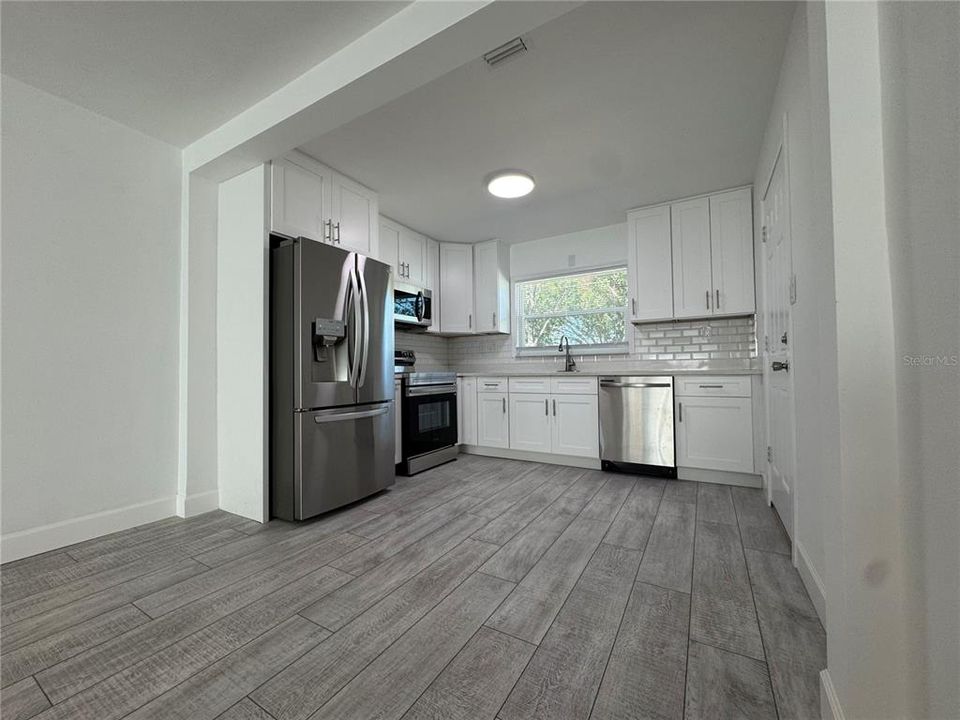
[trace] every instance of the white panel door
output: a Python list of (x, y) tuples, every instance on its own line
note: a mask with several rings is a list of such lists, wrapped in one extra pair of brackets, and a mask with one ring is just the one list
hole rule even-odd
[(477, 381), (475, 377), (461, 379), (462, 381), (458, 396), (459, 443), (469, 445), (477, 445), (477, 423), (478, 419), (477, 398)]
[(708, 197), (671, 204), (672, 267), (673, 277), (673, 314), (677, 318), (710, 316), (713, 312), (709, 208)]
[(440, 299), (439, 242), (430, 238), (425, 238), (425, 286), (432, 292), (432, 323), (427, 332), (436, 333), (440, 332)]
[(394, 402), (395, 436), (395, 464), (401, 463), (402, 458), (402, 425), (401, 402), (402, 398), (401, 383), (395, 380), (394, 393)]
[(403, 265), (402, 276), (406, 282), (421, 286), (426, 285), (426, 264), (425, 260), (426, 242), (425, 237), (406, 228), (401, 228), (399, 239), (399, 261)]
[(390, 265), (393, 271), (395, 281), (401, 277), (400, 273), (399, 258), (400, 226), (386, 219), (381, 217), (379, 223), (379, 249), (378, 258), (380, 261)]
[(555, 395), (550, 397), (552, 426), (552, 453), (595, 458), (599, 458), (599, 435), (598, 396), (594, 394), (588, 395)]
[(673, 290), (670, 206), (664, 206), (633, 211), (628, 214), (628, 272), (630, 288), (630, 310), (632, 319), (636, 321), (673, 319)]
[(675, 410), (677, 451), (677, 465), (683, 467), (750, 473), (754, 471), (753, 448), (752, 402), (750, 398), (727, 397), (677, 397)]
[(331, 180), (329, 175), (306, 168), (285, 158), (272, 161), (272, 206), (271, 229), (293, 237), (305, 237), (320, 241), (328, 241), (330, 228), (328, 224), (330, 209)]
[(767, 470), (771, 499), (788, 534), (793, 539), (796, 515), (795, 479), (795, 412), (793, 380), (791, 372), (793, 339), (791, 290), (792, 272), (792, 250), (789, 226), (789, 194), (782, 150), (775, 165), (763, 199), (762, 216), (765, 239), (761, 247), (764, 257), (764, 306), (761, 318), (763, 337), (764, 379), (767, 421), (767, 443), (769, 447)]
[(710, 197), (711, 248), (714, 314), (742, 314), (751, 313), (755, 311), (753, 234), (751, 188), (744, 188)]
[(533, 393), (509, 393), (510, 449), (550, 453), (552, 440), (550, 409), (550, 399), (547, 394)]
[(332, 226), (330, 231), (334, 244), (375, 258), (378, 253), (379, 224), (378, 219), (378, 199), (374, 192), (340, 174), (334, 176), (332, 184), (332, 209), (331, 214)]
[(440, 243), (440, 287), (443, 300), (440, 310), (441, 331), (445, 333), (472, 333), (474, 329), (473, 320), (473, 253), (471, 245), (454, 243)]
[(478, 411), (477, 434), (477, 445), (485, 447), (509, 448), (509, 434), (508, 397), (507, 393), (478, 393), (477, 398)]

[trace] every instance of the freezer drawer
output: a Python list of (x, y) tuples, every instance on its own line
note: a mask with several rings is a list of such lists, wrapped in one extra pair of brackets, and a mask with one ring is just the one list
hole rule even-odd
[[(395, 483), (394, 444), (394, 418), (391, 400), (381, 403), (298, 413), (296, 421), (296, 464), (293, 503), (294, 517), (289, 519), (301, 520), (348, 504), (386, 488)], [(276, 516), (286, 517), (275, 511)]]
[(622, 463), (675, 470), (673, 395), (673, 377), (603, 377), (599, 384), (600, 452), (602, 462)]

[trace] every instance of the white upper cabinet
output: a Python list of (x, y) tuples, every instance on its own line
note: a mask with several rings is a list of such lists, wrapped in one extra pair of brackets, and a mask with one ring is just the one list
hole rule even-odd
[(295, 237), (304, 237), (341, 246), (376, 258), (379, 254), (378, 209), (378, 196), (372, 191), (301, 153), (294, 152), (272, 162), (271, 230)]
[(628, 244), (628, 274), (630, 286), (630, 319), (634, 322), (749, 314), (755, 311), (751, 188), (741, 188), (654, 207), (631, 210), (627, 216)]
[(401, 280), (399, 255), (400, 233), (401, 226), (382, 216), (379, 219), (379, 243), (380, 247), (378, 259), (386, 264), (390, 265), (393, 271), (395, 282)]
[(289, 158), (282, 158), (272, 162), (272, 209), (271, 228), (280, 233), (294, 237), (305, 237), (325, 242), (328, 238), (330, 214), (331, 172), (317, 163), (310, 163), (305, 156), (293, 155)]
[(710, 197), (711, 248), (713, 292), (713, 314), (718, 315), (752, 313), (755, 309), (755, 293), (751, 190), (744, 188)]
[(474, 309), (473, 247), (467, 244), (449, 243), (439, 243), (440, 293), (442, 301), (440, 308), (440, 330), (445, 333), (470, 333), (474, 331), (473, 317)]
[(402, 272), (400, 276), (405, 281), (420, 286), (426, 286), (426, 265), (425, 261), (426, 249), (426, 237), (402, 227), (399, 239), (399, 261), (402, 267)]
[(673, 309), (675, 318), (699, 317), (712, 314), (712, 294), (709, 204), (708, 198), (698, 198), (671, 205), (673, 284)]
[(474, 259), (474, 288), (476, 321), (474, 331), (478, 333), (510, 333), (510, 285), (509, 248), (499, 240), (491, 240), (473, 245)]
[(670, 219), (670, 205), (657, 207), (631, 211), (628, 215), (628, 264), (631, 269), (628, 279), (630, 286), (630, 307), (631, 319), (638, 322), (673, 319), (673, 288)]
[(439, 289), (440, 283), (440, 273), (439, 242), (430, 238), (426, 238), (425, 249), (425, 286), (432, 292), (432, 310), (433, 322), (426, 332), (437, 333), (441, 331), (440, 317), (441, 297)]
[(368, 256), (378, 257), (379, 252), (378, 197), (373, 191), (334, 171), (332, 175), (331, 189), (330, 236), (333, 243)]

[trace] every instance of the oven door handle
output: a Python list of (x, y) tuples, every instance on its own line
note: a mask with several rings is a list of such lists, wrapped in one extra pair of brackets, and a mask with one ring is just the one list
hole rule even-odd
[(406, 397), (412, 397), (432, 395), (456, 395), (456, 384), (440, 385), (433, 386), (411, 387), (406, 389), (405, 394)]

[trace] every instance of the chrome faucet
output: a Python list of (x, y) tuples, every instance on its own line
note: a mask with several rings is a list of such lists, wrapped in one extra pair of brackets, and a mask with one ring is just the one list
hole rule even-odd
[(558, 352), (564, 352), (564, 344), (566, 344), (565, 365), (565, 372), (576, 372), (576, 363), (570, 353), (570, 347), (568, 338), (564, 335), (561, 338), (558, 348)]

